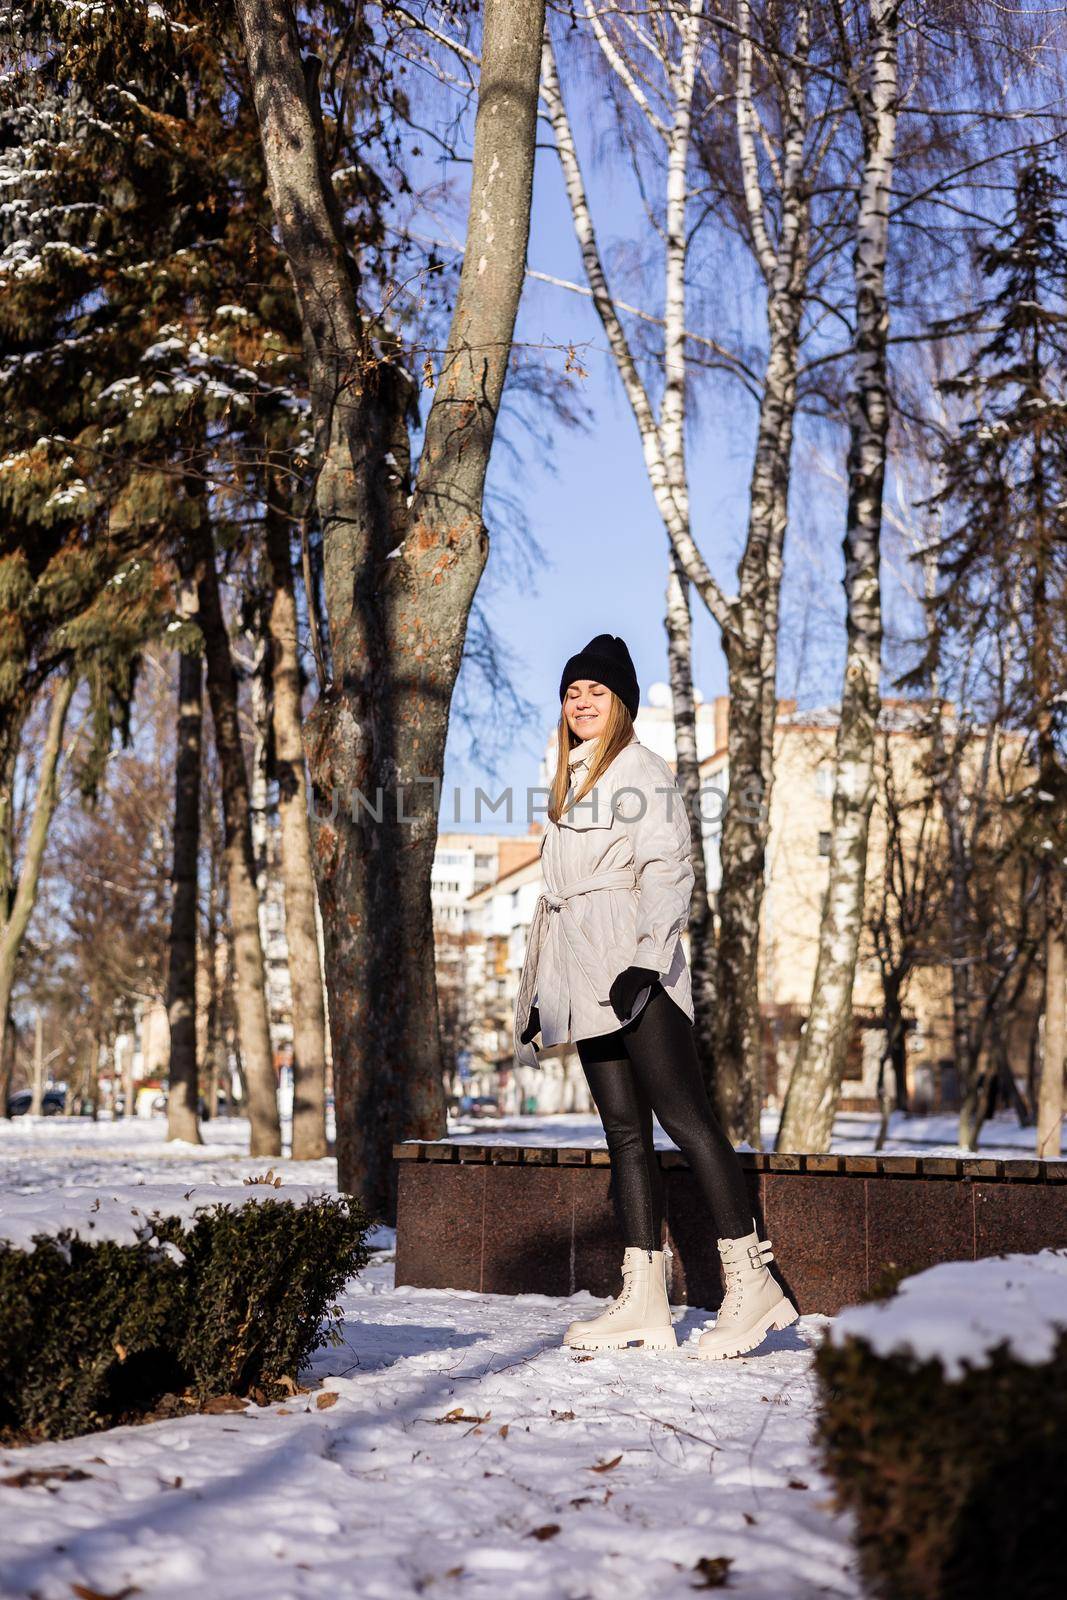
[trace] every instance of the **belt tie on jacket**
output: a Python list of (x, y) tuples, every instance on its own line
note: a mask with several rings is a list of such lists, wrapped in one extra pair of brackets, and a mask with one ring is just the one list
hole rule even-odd
[[(599, 950), (591, 944), (573, 911), (571, 902), (580, 896), (605, 889), (636, 889), (638, 878), (631, 867), (604, 873), (596, 873), (572, 880), (557, 890), (544, 890), (538, 899), (529, 935), (523, 978), (516, 1001), (515, 1041), (527, 1023), (535, 986), (539, 981), (541, 951), (552, 922), (556, 920), (557, 935), (565, 944), (568, 960), (583, 972), (598, 1000), (606, 1003), (610, 985), (617, 973), (606, 966)], [(552, 995), (546, 994), (542, 986), (539, 996), (539, 1008), (543, 1014), (557, 1014), (562, 1002), (561, 990)], [(515, 1044), (520, 1060), (525, 1056), (529, 1064), (537, 1064), (533, 1045)], [(563, 985), (563, 959), (556, 961), (557, 982)], [(541, 985), (551, 980), (551, 973), (540, 974)]]

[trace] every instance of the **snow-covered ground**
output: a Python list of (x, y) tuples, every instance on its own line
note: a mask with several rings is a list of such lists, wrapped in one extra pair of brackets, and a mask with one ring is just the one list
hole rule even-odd
[[(204, 1145), (166, 1144), (164, 1118), (106, 1120), (54, 1117), (36, 1119), (25, 1116), (9, 1121), (0, 1118), (0, 1189), (42, 1190), (52, 1185), (157, 1181), (237, 1183), (270, 1167), (285, 1180), (313, 1185), (337, 1183), (334, 1160), (295, 1163), (285, 1159), (252, 1159), (247, 1156), (249, 1131), (246, 1120), (220, 1118), (203, 1125)], [(483, 1144), (495, 1142), (565, 1146), (604, 1146), (602, 1125), (594, 1112), (563, 1115), (451, 1120), (448, 1138)], [(908, 1118), (895, 1114), (884, 1154), (967, 1155), (956, 1143), (957, 1121), (950, 1113)], [(1001, 1116), (985, 1124), (979, 1155), (1005, 1157), (1034, 1156), (1034, 1129), (1021, 1127), (1013, 1116)], [(871, 1114), (844, 1112), (835, 1121), (832, 1149), (839, 1153), (871, 1153), (879, 1120)], [(762, 1131), (764, 1148), (773, 1148), (777, 1115), (764, 1112)], [(674, 1147), (657, 1125), (656, 1142), (661, 1149)]]
[(284, 1180), (336, 1188), (336, 1163), (332, 1158), (309, 1162), (248, 1157), (249, 1129), (246, 1119), (217, 1119), (203, 1125), (203, 1144), (167, 1143), (165, 1118), (134, 1118), (111, 1121), (61, 1117), (35, 1118), (24, 1116), (8, 1121), (0, 1118), (0, 1207), (5, 1190), (42, 1191), (53, 1186), (164, 1182), (201, 1182), (242, 1184), (245, 1177), (262, 1175), (269, 1167)]
[[(572, 1113), (549, 1116), (511, 1116), (499, 1119), (454, 1118), (448, 1137), (482, 1144), (500, 1142), (540, 1145), (576, 1146), (605, 1145), (601, 1123), (595, 1113)], [(950, 1113), (908, 1117), (894, 1112), (890, 1122), (889, 1135), (881, 1153), (887, 1155), (966, 1156), (975, 1154), (958, 1146), (958, 1117)], [(1033, 1127), (1021, 1127), (1013, 1115), (992, 1118), (983, 1128), (978, 1155), (986, 1157), (1034, 1157), (1036, 1135)], [(872, 1154), (879, 1124), (877, 1115), (845, 1111), (836, 1116), (831, 1150), (840, 1154)], [(780, 1114), (764, 1111), (761, 1118), (761, 1138), (764, 1149), (773, 1149)], [(674, 1148), (671, 1140), (656, 1126), (655, 1141), (658, 1148)]]
[[(834, 1514), (814, 1458), (811, 1353), (826, 1320), (809, 1316), (753, 1356), (718, 1365), (691, 1356), (705, 1316), (693, 1308), (678, 1313), (679, 1353), (586, 1355), (560, 1348), (566, 1322), (598, 1307), (592, 1297), (493, 1296), (395, 1287), (387, 1248), (346, 1291), (344, 1345), (321, 1352), (306, 1379), (312, 1391), (271, 1407), (188, 1417), (29, 1448), (0, 1450), (0, 1594), (7, 1600), (67, 1600), (73, 1594), (143, 1594), (155, 1600), (297, 1600), (433, 1594), (523, 1600), (670, 1600), (707, 1585), (700, 1563), (729, 1559), (729, 1592), (752, 1597), (858, 1596), (847, 1518)], [(246, 1156), (241, 1124), (212, 1123), (204, 1148), (164, 1146), (162, 1123), (20, 1121), (0, 1128), (0, 1213), (5, 1189), (44, 1195), (72, 1185), (195, 1182), (239, 1185), (269, 1164)], [(305, 1184), (334, 1183), (331, 1163), (272, 1162), (275, 1171)]]

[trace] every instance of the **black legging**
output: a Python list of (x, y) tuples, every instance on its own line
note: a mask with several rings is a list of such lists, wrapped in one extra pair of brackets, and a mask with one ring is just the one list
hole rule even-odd
[(733, 1148), (711, 1110), (697, 1057), (692, 1023), (657, 981), (637, 1018), (610, 1034), (576, 1042), (578, 1053), (605, 1130), (611, 1163), (616, 1206), (627, 1247), (661, 1250), (664, 1209), (662, 1178), (653, 1146), (652, 1113), (686, 1157), (712, 1213), (717, 1238), (736, 1238), (748, 1235), (755, 1224), (743, 1172)]

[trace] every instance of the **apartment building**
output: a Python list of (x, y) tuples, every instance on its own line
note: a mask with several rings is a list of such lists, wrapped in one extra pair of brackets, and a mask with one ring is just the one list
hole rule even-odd
[[(765, 1025), (765, 1085), (768, 1104), (781, 1105), (808, 1006), (817, 958), (821, 906), (827, 880), (837, 708), (832, 706), (798, 712), (795, 701), (781, 700), (774, 737), (775, 769), (761, 926), (761, 992)], [(514, 1068), (510, 1024), (526, 941), (541, 884), (538, 856), (540, 829), (525, 836), (507, 836), (516, 855), (497, 855), (497, 869), (467, 896), (457, 919), (453, 904), (467, 880), (457, 870), (440, 887), (440, 903), (459, 927), (462, 957), (452, 956), (451, 987), (462, 994), (462, 1024), (456, 1034), (469, 1092), (496, 1096), (507, 1111), (589, 1109), (583, 1078), (572, 1046), (545, 1052), (543, 1070), (527, 1072)], [(918, 1109), (954, 1104), (956, 1092), (952, 1062), (950, 970), (938, 958), (912, 973), (905, 1008), (906, 1079), (910, 1102)], [(844, 1103), (858, 1109), (874, 1108), (885, 1041), (884, 1002), (881, 971), (869, 935), (861, 947), (854, 997), (853, 1036), (843, 1093)], [(703, 832), (709, 891), (714, 895), (721, 881), (720, 840), (722, 805), (729, 786), (728, 696), (698, 704), (697, 735), (701, 771)], [(892, 791), (905, 808), (924, 782), (920, 764), (927, 750), (918, 706), (912, 701), (886, 699), (879, 728), (892, 769)], [(668, 685), (653, 684), (635, 722), (638, 737), (674, 766), (674, 738)], [(887, 829), (883, 772), (870, 831), (867, 880), (869, 918), (873, 913), (884, 881)], [(440, 847), (447, 861), (458, 850), (501, 848), (483, 836), (442, 835)], [(547, 785), (555, 766), (555, 732), (547, 740), (538, 782)], [(1015, 1024), (1020, 1054), (1034, 1019), (1024, 1005)], [(965, 761), (980, 760), (978, 747)], [(1006, 747), (1018, 738), (1004, 733)]]

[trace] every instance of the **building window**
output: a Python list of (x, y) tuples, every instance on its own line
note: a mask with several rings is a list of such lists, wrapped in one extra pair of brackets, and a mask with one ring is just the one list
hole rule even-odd
[(818, 837), (818, 853), (820, 857), (829, 857), (831, 848), (831, 833), (828, 831), (820, 831)]
[(833, 792), (833, 775), (834, 771), (833, 764), (828, 761), (822, 761), (816, 769), (815, 776), (815, 784), (816, 792), (820, 797), (827, 798), (831, 797)]

